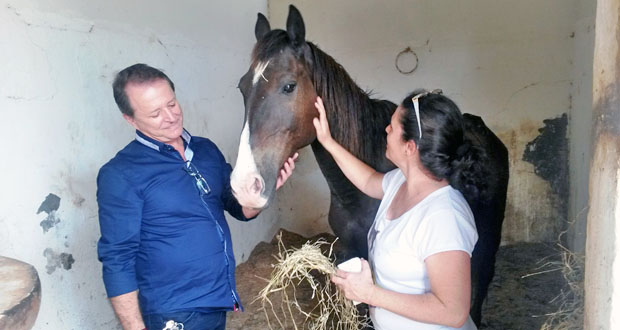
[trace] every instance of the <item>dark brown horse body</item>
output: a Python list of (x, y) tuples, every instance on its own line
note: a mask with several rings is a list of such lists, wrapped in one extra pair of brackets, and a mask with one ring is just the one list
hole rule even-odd
[[(368, 94), (360, 89), (341, 66), (316, 46), (305, 40), (305, 27), (301, 16), (295, 7), (291, 6), (287, 23), (287, 31), (271, 29), (265, 17), (259, 14), (255, 30), (257, 42), (252, 55), (251, 67), (238, 84), (243, 95), (246, 113), (237, 162), (231, 178), (231, 185), (236, 196), (242, 205), (265, 209), (274, 195), (279, 166), (297, 150), (310, 144), (331, 192), (331, 203), (328, 218), (331, 228), (346, 248), (341, 259), (357, 256), (366, 258), (368, 253), (366, 235), (373, 221), (380, 202), (363, 194), (347, 180), (332, 158), (317, 141), (312, 121), (317, 114), (314, 104), (317, 94), (323, 98), (331, 131), (335, 139), (357, 157), (379, 171), (387, 172), (395, 166), (385, 158), (386, 138), (385, 130), (396, 107), (391, 101), (371, 99)], [(472, 284), (473, 288), (471, 316), (479, 325), (481, 306), (494, 273), (495, 255), (499, 245), (505, 206), (508, 177), (508, 153), (504, 145), (485, 125), (480, 117), (464, 114), (466, 135), (474, 144), (484, 149), (489, 156), (488, 169), (494, 175), (489, 178), (489, 198), (468, 201), (475, 216), (479, 239), (472, 256)]]

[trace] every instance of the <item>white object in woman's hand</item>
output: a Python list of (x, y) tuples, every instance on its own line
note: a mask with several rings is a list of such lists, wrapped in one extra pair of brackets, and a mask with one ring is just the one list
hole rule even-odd
[(344, 293), (345, 297), (351, 300), (363, 302), (371, 304), (371, 301), (375, 287), (372, 276), (369, 264), (366, 260), (360, 259), (361, 263), (361, 271), (357, 272), (347, 272), (339, 269), (336, 274), (331, 276), (331, 281)]
[[(343, 271), (355, 273), (358, 273), (362, 271), (362, 263), (360, 258), (356, 257), (355, 257), (337, 265), (337, 268)], [(358, 301), (353, 301), (354, 304), (357, 305), (361, 302)]]
[(337, 267), (342, 270), (348, 272), (361, 272), (362, 268), (361, 258), (355, 257), (344, 262), (339, 264)]

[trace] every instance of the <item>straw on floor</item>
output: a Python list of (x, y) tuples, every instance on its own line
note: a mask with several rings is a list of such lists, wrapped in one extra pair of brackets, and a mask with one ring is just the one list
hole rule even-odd
[[(332, 254), (333, 250), (333, 244), (321, 239), (313, 243), (307, 242), (299, 249), (291, 248), (287, 249), (282, 242), (281, 234), (277, 236), (279, 249), (270, 279), (267, 279), (267, 284), (261, 291), (254, 301), (260, 301), (270, 329), (273, 329), (272, 324), (273, 318), (283, 330), (286, 324), (292, 323), (294, 329), (325, 330), (329, 329), (344, 330), (356, 330), (365, 327), (368, 322), (366, 318), (359, 315), (357, 308), (350, 300), (346, 299), (336, 287), (330, 283), (330, 276), (336, 272)], [(312, 293), (312, 301), (302, 305), (309, 306), (304, 309), (298, 300), (298, 289), (302, 286), (309, 286)], [(296, 324), (295, 319), (296, 314), (301, 315), (303, 320), (302, 324)], [(321, 246), (325, 247), (330, 246), (326, 257), (321, 250)]]
[(548, 314), (545, 323), (542, 325), (541, 330), (577, 330), (583, 329), (584, 315), (584, 281), (585, 259), (583, 255), (575, 253), (565, 247), (561, 244), (558, 244), (562, 252), (562, 262), (557, 267), (561, 270), (567, 287), (551, 302), (559, 304), (558, 311)]

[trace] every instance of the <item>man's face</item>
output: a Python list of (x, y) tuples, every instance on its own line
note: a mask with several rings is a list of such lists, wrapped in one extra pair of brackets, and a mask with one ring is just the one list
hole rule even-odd
[(159, 79), (154, 81), (138, 84), (129, 84), (125, 87), (125, 91), (134, 112), (133, 118), (127, 115), (122, 115), (132, 126), (146, 135), (160, 142), (170, 144), (179, 138), (183, 129), (183, 120), (182, 111), (177, 102), (176, 96), (174, 92), (167, 81), (163, 79)]

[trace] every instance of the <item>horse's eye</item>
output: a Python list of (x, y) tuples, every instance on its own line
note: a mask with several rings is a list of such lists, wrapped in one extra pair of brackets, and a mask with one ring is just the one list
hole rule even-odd
[(292, 93), (295, 89), (296, 88), (296, 84), (294, 83), (289, 83), (291, 84), (286, 84), (283, 88), (283, 92), (288, 94)]

